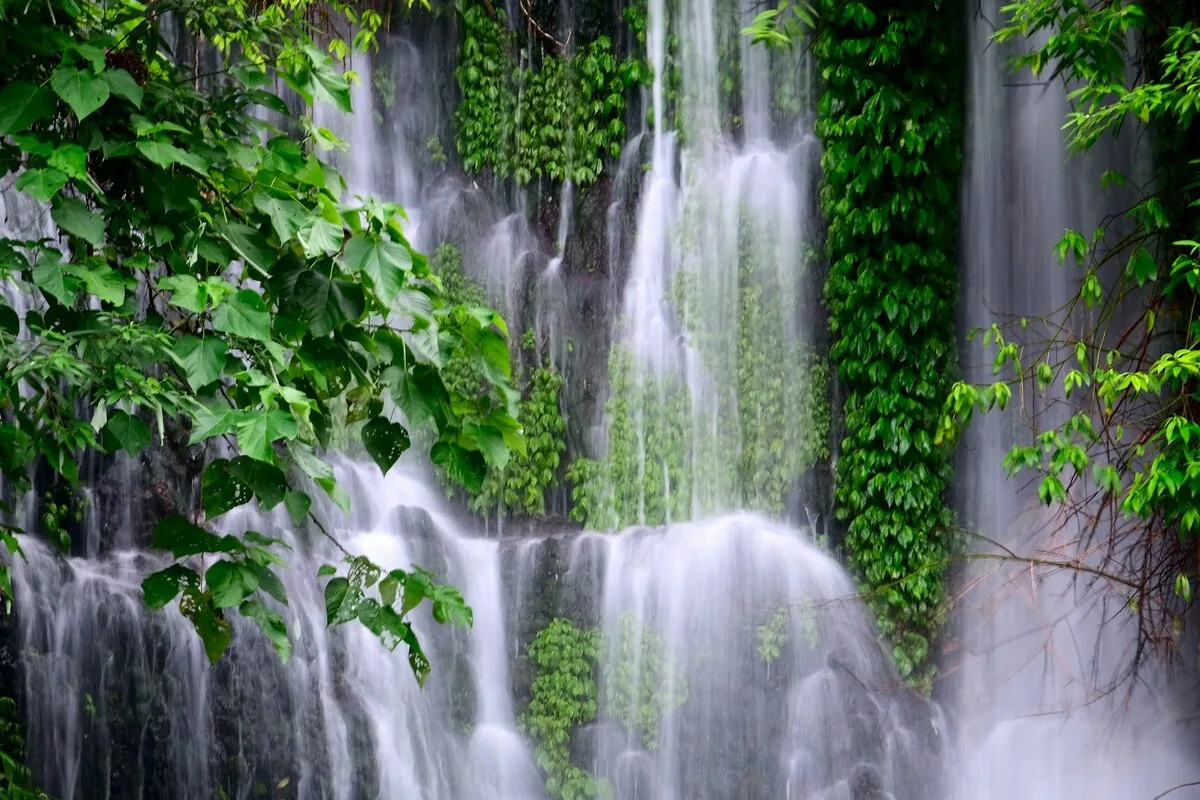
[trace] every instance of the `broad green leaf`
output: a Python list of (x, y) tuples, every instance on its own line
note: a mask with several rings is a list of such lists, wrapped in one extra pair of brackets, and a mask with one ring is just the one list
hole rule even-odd
[(359, 603), (362, 598), (362, 591), (351, 585), (346, 577), (334, 577), (325, 587), (325, 604), (327, 619), (327, 626), (332, 626), (350, 621), (357, 617)]
[(245, 419), (237, 425), (237, 439), (239, 447), (245, 455), (259, 460), (273, 463), (274, 459), (273, 443), (281, 439), (294, 439), (297, 433), (297, 423), (290, 413), (277, 409), (257, 409), (248, 413)]
[(288, 605), (288, 598), (286, 589), (279, 577), (270, 567), (253, 560), (247, 564), (258, 576), (260, 590), (264, 591), (284, 606)]
[(105, 427), (105, 442), (111, 452), (116, 449), (124, 450), (128, 455), (135, 455), (150, 444), (151, 432), (147, 425), (139, 419), (121, 410), (114, 410), (109, 413), (107, 423)]
[(366, 234), (357, 234), (345, 244), (342, 260), (348, 270), (364, 272), (371, 280), (374, 290), (383, 303), (390, 306), (395, 297), (405, 287), (405, 272), (411, 269), (412, 258), (409, 250), (399, 243), (386, 239), (377, 238)]
[(427, 320), (432, 316), (433, 310), (431, 298), (423, 292), (410, 288), (402, 288), (395, 297), (395, 308), (402, 314), (415, 320)]
[(187, 614), (201, 639), (207, 657), (211, 663), (216, 663), (231, 643), (231, 627), (228, 621), (217, 616), (209, 595), (193, 592), (194, 601), (192, 610)]
[(234, 249), (244, 261), (265, 276), (270, 275), (269, 271), (277, 259), (277, 251), (271, 247), (260, 231), (247, 225), (231, 223), (220, 223), (216, 225), (219, 233)]
[(230, 465), (230, 472), (232, 476), (253, 491), (264, 511), (269, 511), (285, 499), (287, 488), (287, 480), (282, 470), (270, 463), (245, 456), (234, 458)]
[(271, 342), (270, 325), (270, 315), (260, 295), (252, 290), (241, 290), (217, 308), (212, 317), (214, 329), (263, 342)]
[(292, 646), (290, 642), (284, 620), (279, 614), (269, 609), (258, 601), (251, 600), (244, 603), (240, 606), (239, 611), (243, 616), (255, 621), (264, 632), (279, 654), (281, 661), (286, 664), (292, 653)]
[(390, 574), (383, 578), (379, 585), (380, 599), (384, 606), (392, 606), (395, 602), (401, 579), (406, 574), (401, 570), (393, 570)]
[(509, 462), (510, 454), (501, 430), (492, 426), (470, 423), (463, 426), (463, 433), (476, 443), (490, 466), (500, 469), (505, 468)]
[(188, 335), (176, 340), (172, 350), (172, 356), (184, 371), (188, 384), (195, 391), (214, 382), (220, 377), (227, 351), (227, 343), (217, 336), (207, 336), (203, 338)]
[(344, 513), (349, 514), (351, 507), (351, 500), (349, 496), (345, 491), (334, 479), (328, 478), (319, 478), (315, 481)]
[(448, 623), (458, 627), (470, 629), (473, 624), (473, 612), (466, 604), (459, 590), (453, 586), (441, 584), (434, 584), (431, 596), (433, 604), (433, 617), (440, 624)]
[(289, 491), (285, 493), (284, 502), (286, 508), (293, 523), (297, 525), (301, 524), (308, 515), (311, 505), (311, 500), (306, 493), (299, 491)]
[(287, 198), (281, 198), (265, 192), (259, 192), (254, 197), (254, 204), (261, 211), (270, 217), (274, 230), (282, 243), (288, 242), (309, 222), (310, 214), (306, 208), (294, 200)]
[(20, 326), (20, 319), (16, 311), (8, 305), (0, 305), (0, 330), (14, 337), (19, 334)]
[(389, 386), (393, 398), (405, 416), (410, 426), (415, 427), (432, 418), (439, 428), (444, 428), (452, 416), (450, 398), (437, 371), (425, 365), (416, 365), (409, 373), (396, 368), (390, 368), (385, 371), (385, 379)]
[(343, 227), (323, 218), (314, 218), (305, 227), (297, 232), (297, 237), (301, 244), (305, 254), (309, 259), (324, 255), (332, 255), (338, 252), (342, 246), (343, 240)]
[(69, 176), (59, 170), (50, 168), (28, 169), (18, 175), (13, 184), (14, 188), (27, 193), (32, 197), (42, 203), (49, 203), (54, 197), (66, 184)]
[(318, 577), (323, 577), (337, 574), (337, 568), (329, 564), (324, 564), (319, 568), (317, 573)]
[(477, 451), (469, 451), (455, 443), (439, 441), (432, 448), (430, 454), (432, 462), (443, 467), (448, 475), (459, 483), (470, 492), (477, 493), (482, 487), (487, 471), (487, 464), (482, 454)]
[(88, 292), (103, 301), (119, 307), (124, 303), (125, 295), (125, 285), (124, 280), (118, 272), (106, 264), (88, 268), (83, 274), (84, 283)]
[(110, 84), (87, 71), (82, 71), (63, 64), (52, 74), (50, 82), (53, 89), (72, 109), (81, 122), (101, 107), (110, 97)]
[(206, 571), (205, 580), (213, 599), (213, 603), (216, 608), (226, 608), (239, 606), (257, 590), (259, 585), (258, 577), (250, 567), (242, 563), (224, 560), (219, 560)]
[(22, 131), (40, 120), (53, 114), (55, 103), (52, 93), (46, 87), (25, 81), (14, 81), (0, 91), (0, 138)]
[(252, 488), (234, 476), (229, 459), (218, 459), (211, 462), (205, 467), (202, 477), (201, 498), (206, 518), (211, 520), (231, 510), (248, 502), (253, 496)]
[(203, 553), (232, 552), (242, 549), (242, 544), (230, 536), (219, 537), (192, 523), (182, 516), (175, 514), (166, 517), (155, 526), (152, 542), (152, 547), (171, 551), (175, 558), (182, 558)]
[(194, 313), (201, 313), (205, 310), (208, 299), (208, 291), (207, 284), (199, 283), (192, 275), (179, 274), (164, 277), (158, 280), (157, 285), (158, 289), (172, 292), (169, 303), (175, 306)]
[(51, 214), (54, 221), (61, 229), (86, 241), (94, 246), (99, 246), (104, 239), (105, 221), (102, 213), (90, 211), (86, 205), (76, 198), (59, 196), (55, 198)]
[(141, 140), (136, 143), (136, 148), (149, 160), (165, 169), (177, 164), (185, 166), (202, 176), (206, 175), (211, 165), (207, 159), (176, 146), (164, 139), (158, 140)]
[(383, 473), (387, 473), (397, 460), (410, 446), (409, 434), (402, 425), (382, 417), (376, 417), (366, 423), (361, 434), (366, 450), (380, 467)]
[(33, 282), (44, 294), (55, 299), (62, 306), (71, 306), (83, 284), (70, 270), (70, 265), (60, 262), (61, 254), (53, 250), (42, 250), (39, 254), (37, 263), (32, 273)]
[(127, 99), (136, 107), (141, 108), (144, 93), (142, 89), (128, 72), (123, 69), (111, 69), (103, 72), (101, 76), (107, 83), (112, 94)]
[(331, 479), (335, 476), (332, 466), (317, 455), (309, 445), (292, 440), (288, 445), (289, 452), (293, 460), (300, 469), (312, 479)]
[(87, 151), (81, 146), (70, 143), (65, 143), (57, 146), (48, 156), (48, 166), (63, 172), (71, 178), (87, 179)]
[(330, 279), (328, 275), (315, 270), (308, 270), (301, 274), (296, 283), (296, 300), (305, 311), (310, 322), (312, 336), (325, 336), (349, 321), (357, 321), (365, 312), (365, 299), (361, 286), (342, 278)]
[(189, 585), (199, 585), (199, 575), (192, 570), (177, 563), (164, 569), (151, 574), (145, 578), (141, 584), (146, 605), (152, 609), (161, 608), (173, 600), (183, 588)]
[(304, 47), (310, 58), (312, 79), (311, 88), (315, 99), (330, 103), (343, 112), (348, 113), (352, 112), (350, 87), (346, 79), (332, 68), (332, 59), (314, 48)]
[(201, 407), (193, 416), (193, 425), (189, 441), (190, 445), (198, 444), (211, 437), (234, 432), (236, 428), (236, 422), (239, 418), (239, 414), (226, 406), (215, 405), (211, 407)]

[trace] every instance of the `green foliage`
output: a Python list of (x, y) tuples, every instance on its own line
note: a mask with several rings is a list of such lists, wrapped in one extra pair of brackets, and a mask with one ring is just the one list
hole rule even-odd
[(786, 609), (781, 607), (777, 609), (768, 622), (757, 627), (756, 632), (758, 642), (757, 651), (762, 663), (769, 664), (778, 658), (790, 640), (788, 629), (790, 623), (789, 616)]
[(782, 0), (777, 7), (760, 12), (749, 25), (742, 30), (742, 34), (751, 38), (753, 43), (779, 49), (790, 49), (804, 37), (805, 30), (814, 28), (816, 11), (811, 4), (802, 0), (793, 5), (789, 0)]
[(619, 156), (625, 135), (624, 115), (626, 89), (647, 79), (646, 71), (632, 62), (620, 65), (608, 37), (599, 37), (568, 57), (547, 53), (540, 54), (540, 64), (518, 59), (518, 36), (508, 29), (503, 13), (485, 4), (465, 3), (462, 9), (463, 34), (460, 64), (456, 74), (462, 97), (455, 111), (458, 153), (466, 170), (473, 172), (488, 168), (501, 179), (513, 175), (521, 185), (541, 177), (587, 185), (598, 179), (606, 158)]
[[(517, 448), (505, 464), (492, 464), (481, 486), (471, 492), (468, 504), (471, 510), (484, 515), (497, 511), (504, 514), (532, 516), (545, 513), (545, 492), (558, 482), (561, 458), (566, 449), (565, 436), (566, 423), (562, 415), (560, 396), (564, 379), (545, 358), (537, 353), (536, 335), (529, 329), (521, 337), (521, 348), (540, 360), (542, 365), (530, 369), (525, 380), (516, 421), (522, 430), (523, 448)], [(448, 297), (458, 302), (477, 304), (483, 302), (484, 292), (464, 271), (460, 251), (452, 245), (442, 244), (435, 252), (430, 266), (441, 279)], [(475, 365), (466, 359), (450, 359), (442, 370), (448, 384), (465, 397), (482, 393), (486, 384)]]
[[(768, 665), (781, 656), (791, 637), (790, 631), (791, 615), (787, 607), (778, 607), (769, 620), (756, 628), (757, 652), (762, 662)], [(810, 650), (815, 650), (820, 644), (820, 636), (816, 623), (816, 614), (809, 610), (801, 613), (800, 620), (805, 642)]]
[(12, 698), (0, 697), (0, 796), (12, 800), (49, 800), (48, 796), (34, 785), (30, 771), (25, 765), (25, 740), (17, 706)]
[(816, 131), (824, 144), (822, 203), (828, 222), (826, 250), (830, 268), (826, 291), (833, 337), (831, 356), (845, 391), (845, 435), (838, 464), (836, 494), (839, 516), (849, 522), (845, 544), (902, 675), (927, 687), (934, 670), (928, 661), (946, 601), (943, 575), (951, 516), (944, 497), (949, 475), (948, 454), (933, 443), (953, 364), (958, 185), (961, 155), (964, 77), (960, 10), (934, 3), (915, 8), (878, 2), (823, 3), (814, 4), (818, 25), (812, 51), (823, 80)]
[(604, 711), (640, 736), (643, 746), (650, 751), (656, 750), (662, 714), (679, 708), (686, 702), (689, 692), (687, 680), (675, 670), (664, 651), (664, 644), (659, 636), (650, 628), (643, 628), (639, 638), (632, 614), (625, 613), (621, 619), (621, 629), (616, 642), (605, 642), (603, 661)]
[(564, 619), (555, 619), (537, 635), (528, 648), (528, 657), (536, 669), (530, 705), (520, 718), (521, 728), (534, 738), (539, 765), (547, 776), (547, 790), (553, 798), (611, 798), (611, 786), (569, 761), (571, 735), (575, 728), (595, 720), (602, 707), (598, 701), (596, 677), (599, 665), (603, 664), (603, 712), (639, 735), (646, 749), (656, 750), (661, 715), (679, 708), (688, 698), (688, 684), (668, 660), (661, 638), (647, 627), (638, 634), (632, 614), (622, 614), (621, 629), (616, 641), (603, 641), (599, 630), (583, 630)]
[[(1013, 447), (1003, 462), (1010, 475), (1028, 469), (1038, 474), (1038, 500), (1072, 518), (1104, 552), (1135, 554), (1104, 564), (1111, 583), (1124, 588), (1145, 644), (1175, 640), (1182, 628), (1182, 608), (1191, 604), (1200, 520), (1200, 466), (1197, 462), (1200, 338), (1196, 299), (1200, 284), (1200, 150), (1196, 114), (1200, 106), (1200, 27), (1186, 8), (1158, 2), (1086, 5), (1060, 0), (1022, 0), (1006, 7), (1012, 23), (995, 34), (1002, 41), (1026, 36), (1040, 44), (1016, 60), (1040, 76), (1050, 65), (1066, 84), (1071, 105), (1065, 125), (1072, 148), (1083, 153), (1138, 119), (1152, 130), (1161, 169), (1122, 219), (1110, 219), (1090, 237), (1068, 229), (1054, 251), (1064, 269), (1069, 261), (1081, 272), (1079, 293), (1064, 310), (1066, 321), (1053, 320), (1044, 339), (1030, 338), (1028, 329), (1051, 321), (1021, 320), (1021, 335), (1009, 337), (999, 324), (983, 332), (981, 345), (995, 350), (995, 382), (982, 385), (956, 384), (946, 403), (941, 438), (952, 443), (975, 413), (1007, 406), (1014, 389), (1068, 398), (1075, 413), (1063, 423), (1037, 432), (1032, 444)], [(1112, 170), (1102, 176), (1100, 189), (1133, 183)], [(1141, 312), (1130, 325), (1132, 310)]]
[(686, 388), (673, 379), (639, 378), (634, 374), (632, 354), (625, 345), (616, 344), (608, 357), (610, 395), (605, 407), (609, 427), (608, 450), (601, 462), (575, 460), (567, 475), (573, 486), (571, 518), (594, 529), (609, 530), (632, 524), (658, 525), (691, 518), (691, 472), (687, 446), (690, 429), (689, 399)]
[[(1, 308), (0, 471), (9, 487), (28, 490), (31, 464), (40, 459), (68, 489), (79, 484), (78, 465), (88, 451), (137, 453), (166, 439), (169, 419), (178, 420), (195, 446), (221, 436), (234, 453), (205, 466), (202, 481), (203, 526), (176, 515), (159, 522), (153, 546), (171, 551), (177, 562), (145, 579), (146, 601), (159, 608), (176, 599), (214, 661), (228, 648), (233, 610), (256, 622), (285, 658), (291, 649), (280, 608), (288, 602), (276, 569), (284, 565), (282, 543), (255, 532), (218, 536), (208, 529), (214, 518), (255, 498), (265, 511), (283, 502), (298, 524), (309, 512), (315, 487), (346, 510), (350, 501), (320, 454), (337, 427), (362, 422), (367, 452), (386, 470), (407, 447), (407, 429), (382, 415), (386, 392), (414, 426), (431, 419), (437, 435), (430, 454), (462, 482), (478, 486), (489, 462), (506, 463), (509, 446), (519, 447), (504, 321), (488, 309), (447, 302), (443, 286), (403, 236), (400, 206), (371, 199), (343, 204), (344, 182), (311, 151), (328, 138), (309, 124), (304, 142), (289, 139), (254, 113), (257, 106), (288, 114), (283, 100), (261, 88), (278, 76), (304, 100), (349, 109), (349, 84), (308, 38), (309, 26), (272, 7), (253, 17), (244, 8), (191, 0), (102, 4), (53, 1), (38, 4), (0, 3), (0, 175), (23, 170), (15, 186), (49, 208), (69, 247), (61, 251), (53, 240), (0, 240), (0, 273), (44, 302), (45, 312)], [(388, 573), (347, 552), (347, 573), (326, 587), (341, 598), (330, 624), (357, 619), (390, 646), (405, 641), (419, 681), (428, 665), (403, 617), (426, 598), (440, 621), (470, 624), (461, 600), (420, 571)], [(168, 10), (190, 33), (251, 57), (226, 56), (221, 87), (202, 95), (193, 76), (161, 54), (156, 20)], [(453, 357), (468, 360), (495, 393), (464, 396), (445, 384), (440, 369)], [(20, 552), (13, 528), (0, 532), (10, 552)], [(376, 322), (393, 314), (404, 320), (397, 328)]]
[(570, 763), (570, 740), (573, 729), (595, 719), (598, 711), (596, 673), (600, 647), (600, 633), (594, 630), (581, 630), (567, 620), (555, 619), (537, 635), (528, 648), (528, 657), (536, 669), (530, 705), (520, 718), (520, 726), (534, 739), (538, 764), (547, 777), (547, 790), (550, 796), (559, 800), (577, 800), (611, 797), (611, 791), (605, 782), (599, 781), (584, 769)]
[(829, 407), (826, 398), (826, 364), (795, 341), (785, 337), (784, 294), (757, 245), (763, 238), (750, 236), (749, 225), (744, 226), (739, 271), (739, 289), (736, 398), (740, 432), (740, 448), (737, 464), (742, 502), (748, 507), (779, 515), (785, 511), (786, 493), (805, 469), (828, 456)]
[(490, 470), (482, 490), (473, 497), (470, 504), (472, 510), (484, 513), (497, 508), (505, 513), (532, 516), (545, 513), (545, 491), (558, 482), (561, 456), (566, 451), (565, 432), (566, 425), (560, 409), (560, 393), (564, 384), (563, 378), (548, 361), (532, 370), (525, 393), (522, 398), (518, 418), (525, 442), (525, 453), (515, 453), (506, 466)]

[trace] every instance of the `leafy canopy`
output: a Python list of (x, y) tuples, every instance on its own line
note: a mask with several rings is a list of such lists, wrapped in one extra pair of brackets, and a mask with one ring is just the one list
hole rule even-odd
[[(0, 302), (0, 472), (9, 486), (28, 491), (34, 466), (43, 463), (68, 494), (81, 482), (78, 465), (88, 452), (139, 454), (182, 427), (191, 446), (222, 439), (227, 457), (208, 460), (201, 479), (201, 514), (167, 516), (154, 529), (153, 545), (176, 559), (143, 583), (146, 603), (159, 608), (176, 600), (214, 662), (229, 646), (234, 611), (256, 622), (285, 659), (292, 649), (280, 610), (289, 602), (278, 572), (285, 563), (287, 545), (255, 531), (216, 533), (214, 520), (253, 500), (265, 511), (282, 504), (297, 525), (307, 520), (323, 532), (309, 493), (320, 490), (345, 509), (350, 501), (322, 454), (338, 428), (360, 429), (366, 451), (386, 473), (410, 444), (409, 426), (429, 422), (434, 432), (431, 456), (461, 482), (478, 487), (489, 464), (524, 448), (515, 417), (505, 322), (490, 309), (447, 303), (440, 282), (403, 235), (403, 208), (370, 197), (347, 199), (344, 182), (315, 149), (335, 137), (299, 117), (269, 87), (276, 75), (306, 104), (322, 102), (350, 112), (348, 79), (314, 43), (305, 4), (264, 6), (251, 14), (243, 3), (206, 0), (0, 2), (0, 176), (15, 175), (14, 191), (47, 208), (61, 238), (21, 230), (0, 239), (0, 274), (28, 300), (28, 310)], [(406, 615), (427, 599), (437, 621), (469, 626), (472, 617), (459, 594), (420, 569), (388, 571), (348, 551), (341, 568), (324, 568), (329, 625), (357, 620), (393, 648), (403, 641), (419, 681), (429, 669)], [(159, 23), (169, 13), (191, 38), (218, 44), (221, 73), (201, 80), (172, 58)], [(466, 397), (444, 384), (440, 370), (451, 357), (468, 360), (497, 391)], [(9, 551), (19, 552), (17, 527), (0, 530)], [(7, 570), (0, 570), (0, 589), (11, 598)], [(402, 423), (384, 408), (389, 401), (405, 416)]]

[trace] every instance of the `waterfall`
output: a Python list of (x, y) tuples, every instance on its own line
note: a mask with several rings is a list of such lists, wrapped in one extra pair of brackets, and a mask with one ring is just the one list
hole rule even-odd
[[(327, 153), (353, 194), (373, 194), (406, 206), (406, 235), (425, 253), (455, 244), (463, 272), (507, 319), (514, 339), (531, 330), (536, 344), (513, 361), (545, 360), (567, 379), (561, 398), (571, 456), (596, 459), (604, 508), (584, 531), (565, 521), (571, 486), (552, 487), (541, 519), (491, 525), (448, 498), (416, 445), (386, 475), (354, 448), (329, 456), (352, 504), (349, 514), (315, 491), (313, 514), (342, 546), (387, 568), (424, 567), (460, 589), (475, 618), (470, 631), (437, 624), (425, 606), (411, 616), (433, 670), (422, 688), (405, 658), (357, 625), (328, 628), (320, 567), (343, 557), (319, 527), (244, 505), (218, 521), (231, 534), (252, 529), (287, 543), (283, 608), (293, 650), (285, 662), (250, 621), (230, 615), (232, 646), (211, 666), (190, 622), (172, 607), (152, 612), (143, 601), (141, 579), (170, 562), (147, 545), (156, 519), (196, 501), (191, 455), (162, 446), (85, 465), (88, 502), (69, 556), (31, 533), (12, 567), (16, 610), (0, 645), (0, 683), (21, 701), (31, 770), (40, 786), (58, 800), (556, 800), (560, 795), (531, 708), (562, 679), (535, 658), (540, 635), (567, 630), (583, 667), (568, 689), (584, 697), (564, 743), (571, 766), (586, 777), (585, 797), (612, 800), (1146, 800), (1197, 777), (1177, 718), (1178, 686), (1152, 667), (1138, 684), (1106, 694), (1135, 632), (1123, 599), (1095, 584), (1005, 561), (966, 559), (935, 704), (899, 679), (854, 581), (825, 542), (829, 418), (816, 187), (821, 147), (813, 132), (813, 77), (805, 48), (786, 53), (751, 45), (738, 31), (765, 7), (756, 0), (648, 0), (645, 53), (654, 78), (625, 119), (630, 135), (597, 184), (532, 180), (523, 186), (453, 167), (453, 25), (443, 16), (352, 57), (354, 115), (317, 110), (312, 120), (350, 145)], [(985, 18), (972, 20), (967, 174), (964, 178), (960, 331), (1023, 314), (1029, 339), (1050, 335), (1079, 280), (1052, 252), (1065, 227), (1088, 232), (1130, 198), (1099, 190), (1099, 172), (1115, 163), (1137, 172), (1142, 155), (1132, 134), (1088, 160), (1068, 160), (1061, 128), (1068, 101), (1061, 87), (1013, 76)], [(954, 504), (975, 554), (1069, 552), (1077, 532), (1002, 468), (1009, 446), (1031, 440), (1030, 414), (1053, 426), (1074, 408), (1059, 396), (979, 418), (968, 431), (957, 462)], [(55, 237), (46, 210), (5, 186), (0, 192), (0, 237)], [(593, 23), (569, 3), (504, 2), (510, 25), (557, 4), (564, 40)], [(961, 351), (965, 377), (990, 380), (993, 357), (974, 342)], [(8, 281), (4, 295), (20, 315), (29, 312), (29, 296)], [(39, 500), (32, 492), (18, 512), (34, 531)], [(519, 31), (520, 47), (542, 47), (530, 30)]]
[[(458, 525), (415, 465), (397, 467), (385, 479), (374, 466), (342, 459), (336, 473), (356, 502), (349, 520), (326, 500), (316, 513), (347, 548), (386, 565), (424, 564), (460, 587), (476, 615), (471, 635), (445, 630), (420, 613), (415, 623), (434, 667), (429, 683), (419, 690), (402, 655), (388, 652), (365, 629), (326, 629), (317, 567), (339, 555), (314, 529), (294, 530), (283, 512), (234, 511), (224, 525), (231, 531), (251, 526), (289, 543), (287, 622), (296, 648), (286, 665), (253, 629), (236, 620), (233, 646), (226, 659), (210, 669), (190, 624), (177, 614), (151, 611), (141, 602), (140, 579), (162, 559), (133, 549), (62, 560), (44, 545), (30, 541), (29, 560), (15, 569), (31, 762), (49, 792), (63, 798), (262, 796), (309, 798), (412, 797), (428, 800), (533, 800), (546, 797), (529, 743), (518, 734), (514, 669), (526, 669), (524, 643), (553, 616), (567, 614), (602, 631), (606, 644), (597, 719), (574, 734), (571, 747), (621, 798), (842, 797), (851, 784), (890, 786), (896, 797), (918, 798), (936, 770), (937, 717), (916, 697), (897, 688), (852, 585), (839, 566), (793, 530), (746, 513), (654, 531), (499, 541), (472, 537)], [(629, 726), (630, 707), (642, 722)]]
[[(1150, 798), (1195, 778), (1182, 748), (1184, 733), (1177, 723), (1178, 700), (1154, 664), (1145, 664), (1136, 684), (1122, 680), (1137, 632), (1137, 618), (1111, 584), (1087, 576), (1016, 561), (968, 560), (956, 606), (958, 633), (953, 676), (964, 751), (959, 792), (983, 800), (1020, 797)], [(1066, 229), (1089, 233), (1136, 202), (1128, 189), (1101, 188), (1101, 172), (1114, 168), (1136, 177), (1144, 171), (1136, 130), (1081, 157), (1068, 155), (1063, 124), (1069, 107), (1061, 81), (1014, 73), (1008, 62), (1026, 42), (1001, 46), (991, 40), (1000, 7), (972, 5), (968, 139), (963, 211), (960, 331), (1027, 320), (1005, 334), (1028, 344), (1060, 340), (1059, 327), (1075, 330), (1080, 318), (1067, 322), (1067, 305), (1078, 293), (1083, 272), (1069, 261), (1060, 265), (1053, 250)], [(1085, 563), (1100, 568), (1101, 546), (1085, 554), (1080, 522), (1041, 505), (1029, 476), (1007, 477), (1003, 458), (1013, 444), (1033, 444), (1035, 432), (1061, 426), (1078, 408), (1060, 392), (1038, 393), (1030, 383), (1010, 407), (975, 420), (966, 433), (957, 464), (957, 511), (968, 533), (968, 552), (1068, 561), (1082, 554)], [(978, 338), (963, 347), (964, 378), (979, 383), (992, 381), (995, 348), (985, 349)]]

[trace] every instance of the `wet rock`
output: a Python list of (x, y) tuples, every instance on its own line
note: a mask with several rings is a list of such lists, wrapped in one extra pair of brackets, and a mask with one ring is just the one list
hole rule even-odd
[(805, 751), (799, 751), (788, 760), (785, 766), (785, 796), (791, 798), (808, 798), (817, 793), (821, 788), (820, 771), (814, 763), (812, 755)]
[(854, 714), (850, 720), (851, 750), (855, 757), (867, 762), (882, 763), (885, 755), (885, 743), (881, 727), (881, 719), (878, 713), (869, 712)]
[(655, 800), (658, 796), (658, 785), (657, 766), (651, 755), (638, 751), (629, 751), (618, 757), (612, 775), (612, 781), (616, 795), (624, 800)]
[(608, 764), (614, 764), (621, 754), (628, 749), (630, 738), (623, 726), (612, 720), (589, 723), (576, 728), (571, 736), (570, 747), (570, 762), (598, 772), (606, 772)]
[(886, 800), (887, 796), (884, 789), (884, 781), (881, 772), (874, 764), (860, 763), (854, 767), (849, 780), (849, 787), (852, 800)]

